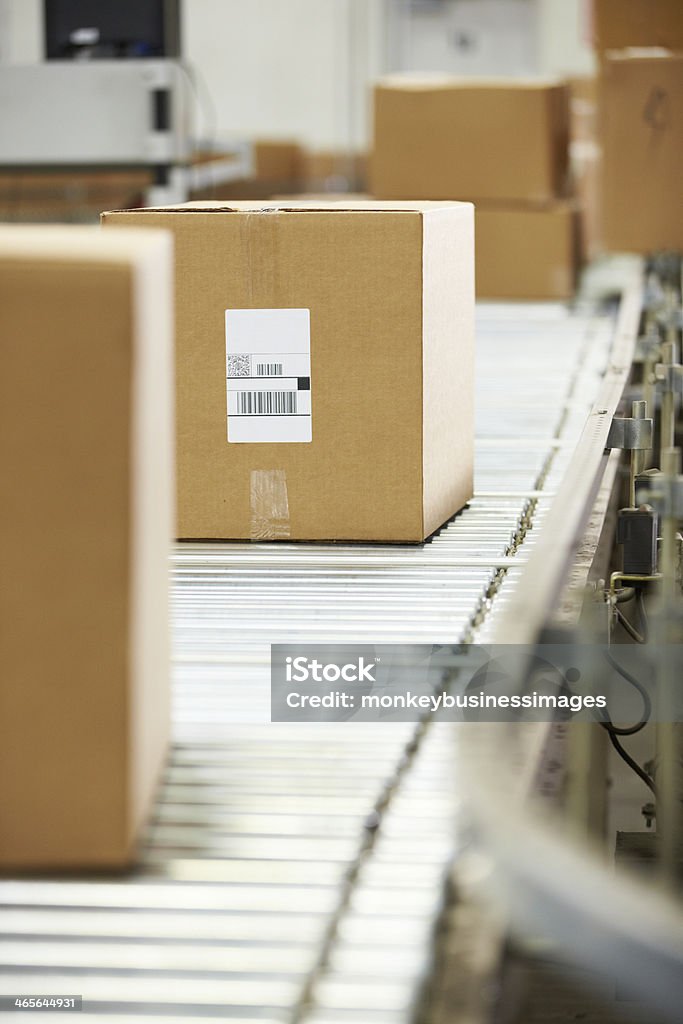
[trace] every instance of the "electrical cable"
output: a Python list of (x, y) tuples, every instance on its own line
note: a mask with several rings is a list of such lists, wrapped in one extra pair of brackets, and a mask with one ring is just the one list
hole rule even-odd
[(640, 632), (643, 637), (645, 642), (647, 642), (649, 638), (649, 625), (644, 598), (644, 589), (643, 586), (636, 588), (636, 603), (640, 619)]
[(642, 730), (650, 719), (652, 707), (650, 697), (647, 691), (640, 681), (619, 664), (608, 651), (604, 651), (605, 658), (615, 671), (619, 673), (625, 680), (637, 690), (643, 701), (643, 713), (641, 721), (630, 727), (620, 727), (615, 725), (606, 713), (597, 719), (609, 735), (611, 744), (619, 756), (657, 797), (657, 790), (654, 782), (644, 769), (635, 761), (622, 745), (619, 739), (620, 736), (632, 735)]
[(631, 727), (617, 727), (606, 714), (600, 721), (603, 726), (617, 735), (632, 735), (642, 730), (650, 719), (652, 708), (650, 696), (645, 687), (630, 673), (614, 659), (606, 649), (604, 656), (613, 669), (632, 686), (637, 690), (643, 700), (643, 711), (640, 721)]
[(608, 733), (612, 745), (618, 754), (624, 761), (652, 792), (656, 797), (658, 796), (657, 789), (654, 782), (644, 769), (632, 758), (621, 744), (615, 731), (604, 723), (601, 723)]
[(622, 626), (632, 639), (637, 643), (642, 644), (646, 643), (646, 639), (644, 637), (623, 614), (618, 607), (615, 607), (615, 611), (616, 617)]

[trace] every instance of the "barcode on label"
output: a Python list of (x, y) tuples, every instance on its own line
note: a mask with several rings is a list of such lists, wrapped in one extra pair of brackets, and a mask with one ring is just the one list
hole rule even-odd
[(247, 354), (228, 354), (227, 363), (227, 372), (229, 377), (246, 377), (250, 376), (250, 369), (251, 357)]
[(256, 363), (256, 376), (283, 376), (283, 363)]
[(237, 403), (237, 411), (239, 415), (293, 415), (297, 413), (297, 391), (240, 391), (236, 393)]

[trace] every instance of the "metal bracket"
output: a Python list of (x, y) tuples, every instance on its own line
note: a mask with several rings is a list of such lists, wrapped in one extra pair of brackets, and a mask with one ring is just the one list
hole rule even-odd
[(620, 417), (613, 417), (606, 444), (606, 448), (616, 448), (625, 450), (638, 451), (650, 450), (653, 446), (653, 422), (652, 418)]
[(662, 390), (680, 393), (679, 394), (683, 392), (683, 365), (674, 363), (657, 363), (654, 368), (654, 374), (656, 382), (662, 387)]
[(670, 517), (679, 521), (683, 518), (683, 474), (672, 478), (661, 473), (657, 478), (653, 480), (653, 486), (642, 494), (643, 499), (649, 502), (658, 512), (661, 517)]

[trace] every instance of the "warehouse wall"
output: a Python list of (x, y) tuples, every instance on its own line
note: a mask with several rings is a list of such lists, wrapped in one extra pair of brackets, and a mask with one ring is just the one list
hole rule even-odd
[(539, 56), (539, 70), (544, 73), (553, 74), (583, 75), (593, 73), (596, 69), (595, 56), (590, 44), (590, 16), (591, 0), (538, 0), (539, 6), (538, 50)]
[(280, 137), (293, 136), (320, 147), (343, 145), (364, 135), (365, 104), (359, 101), (368, 79), (380, 71), (380, 33), (382, 1), (373, 0), (240, 0), (190, 0), (184, 4), (184, 53), (202, 74), (218, 110), (218, 129)]
[[(369, 130), (369, 83), (385, 69), (419, 64), (441, 70), (447, 60), (452, 70), (491, 72), (491, 68), (516, 73), (537, 70), (548, 73), (584, 73), (592, 68), (592, 55), (586, 43), (586, 0), (455, 0), (433, 6), (432, 16), (412, 18), (412, 30), (421, 34), (410, 42), (405, 35), (407, 0), (185, 0), (183, 7), (184, 55), (199, 71), (213, 104), (204, 99), (199, 123), (202, 134), (234, 133), (279, 138), (294, 137), (316, 148), (351, 148), (364, 146)], [(42, 0), (0, 0), (0, 61), (19, 63), (39, 60), (42, 53)], [(458, 8), (474, 28), (481, 11), (479, 58), (444, 43), (438, 29)], [(489, 9), (497, 4), (510, 17), (514, 8), (519, 17), (513, 35), (502, 39), (500, 18), (491, 19)], [(504, 42), (508, 56), (504, 68), (495, 56)]]
[(32, 63), (41, 59), (43, 49), (42, 26), (42, 0), (0, 0), (0, 63)]

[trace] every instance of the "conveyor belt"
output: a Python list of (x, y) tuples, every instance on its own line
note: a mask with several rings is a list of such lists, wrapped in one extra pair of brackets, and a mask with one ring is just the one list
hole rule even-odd
[[(134, 1021), (151, 1013), (166, 1019), (215, 1017), (233, 1021), (390, 1024), (409, 1021), (429, 967), (430, 938), (440, 911), (444, 881), (454, 841), (453, 728), (413, 725), (269, 725), (269, 643), (292, 640), (451, 643), (490, 637), (499, 609), (510, 602), (582, 429), (608, 356), (614, 318), (590, 309), (570, 313), (558, 305), (483, 306), (478, 310), (477, 495), (466, 510), (423, 547), (180, 544), (173, 557), (174, 743), (166, 779), (135, 870), (126, 878), (0, 880), (0, 994), (83, 994), (85, 1020)], [(44, 1018), (22, 1010), (19, 1020)]]

